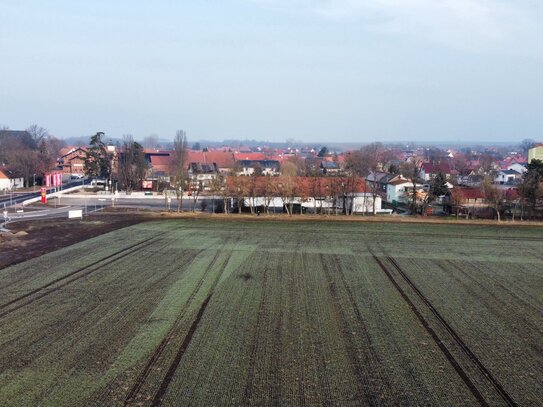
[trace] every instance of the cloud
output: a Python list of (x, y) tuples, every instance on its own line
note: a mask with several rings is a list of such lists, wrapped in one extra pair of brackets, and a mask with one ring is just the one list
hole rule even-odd
[(300, 12), (313, 15), (322, 19), (341, 22), (345, 21), (360, 22), (367, 30), (384, 35), (405, 35), (421, 40), (434, 42), (461, 49), (482, 52), (516, 54), (543, 57), (543, 5), (534, 0), (518, 0), (514, 1), (496, 0), (248, 0), (263, 7), (292, 12)]

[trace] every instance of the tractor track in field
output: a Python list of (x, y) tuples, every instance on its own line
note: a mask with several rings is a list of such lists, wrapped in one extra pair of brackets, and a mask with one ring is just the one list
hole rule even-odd
[(223, 263), (219, 273), (211, 287), (208, 295), (202, 304), (180, 348), (179, 348), (175, 358), (172, 362), (162, 382), (151, 403), (151, 407), (157, 407), (161, 405), (165, 394), (182, 359), (192, 340), (194, 333), (195, 333), (202, 318), (218, 284), (226, 266), (230, 260), (231, 254), (230, 252), (229, 254)]
[[(185, 315), (189, 305), (194, 299), (216, 263), (222, 251), (217, 250), (217, 252), (183, 306), (183, 310), (178, 316), (167, 334), (153, 353), (142, 372), (138, 377), (125, 399), (124, 404), (127, 407), (136, 402), (138, 397), (150, 374), (156, 366), (156, 364), (175, 335), (178, 321), (182, 319)], [(222, 263), (220, 272), (213, 283), (207, 296), (200, 308), (183, 342), (170, 366), (157, 391), (151, 405), (161, 405), (163, 397), (184, 354), (189, 345), (208, 304), (221, 277), (223, 272), (231, 257), (231, 252)]]
[(490, 406), (488, 404), (478, 389), (468, 376), (467, 374), (441, 340), (435, 331), (430, 326), (427, 320), (425, 319), (405, 292), (396, 281), (386, 267), (379, 258), (370, 251), (374, 259), (379, 266), (407, 304), (435, 343), (455, 370), (457, 372), (479, 404), (483, 406)]
[[(467, 291), (470, 291), (473, 296), (479, 297), (482, 302), (490, 309), (492, 308), (492, 303), (487, 300), (482, 298), (474, 292), (471, 286), (473, 284), (479, 287), (480, 290), (484, 291), (486, 286), (465, 270), (460, 267), (453, 261), (449, 260), (444, 260), (448, 265), (459, 273), (472, 283), (472, 284), (467, 284), (456, 277), (459, 284), (463, 285)], [(508, 287), (507, 287), (493, 277), (492, 282), (513, 297), (525, 307), (530, 308), (531, 312), (535, 313), (539, 313), (539, 308), (529, 303)], [(541, 329), (523, 315), (519, 313), (515, 318), (521, 320), (528, 328), (534, 332), (534, 335), (538, 335)], [(487, 295), (491, 296), (494, 302), (501, 306), (497, 308), (507, 309), (507, 304), (500, 296), (495, 294), (490, 290)], [(443, 265), (436, 261), (438, 267), (446, 273), (447, 269)], [(537, 351), (543, 353), (543, 349), (537, 349)]]
[(257, 320), (255, 326), (254, 340), (252, 341), (252, 345), (251, 349), (249, 362), (250, 364), (244, 391), (244, 400), (249, 401), (252, 397), (252, 393), (251, 388), (253, 383), (254, 377), (255, 364), (258, 346), (258, 340), (259, 334), (261, 330), (261, 326), (260, 322), (263, 316), (264, 309), (265, 309), (269, 301), (267, 294), (266, 289), (268, 285), (268, 268), (266, 267), (263, 273), (262, 292), (261, 297), (258, 308), (257, 315)]
[[(99, 270), (104, 266), (111, 264), (131, 254), (145, 244), (158, 239), (168, 232), (164, 232), (157, 236), (154, 236), (124, 248), (98, 260), (56, 279), (38, 288), (32, 290), (6, 303), (0, 305), (0, 310), (5, 310), (0, 312), (0, 318), (1, 318), (61, 289), (74, 282)], [(5, 309), (26, 299), (28, 300), (8, 309)], [(48, 290), (47, 289), (53, 286), (58, 283), (62, 283)], [(99, 265), (98, 269), (92, 267)]]
[(367, 393), (368, 389), (373, 388), (369, 385), (365, 374), (367, 367), (360, 360), (358, 356), (355, 344), (349, 333), (349, 325), (348, 318), (341, 304), (338, 292), (338, 288), (332, 277), (328, 264), (323, 254), (319, 254), (320, 259), (328, 287), (334, 312), (340, 322), (341, 330), (341, 336), (345, 345), (346, 351), (349, 357), (348, 359), (351, 365), (355, 377), (356, 377), (358, 400), (365, 400), (370, 405), (375, 405), (376, 395)]
[(387, 256), (387, 259), (394, 267), (402, 277), (416, 293), (433, 314), (441, 323), (459, 346), (463, 352), (476, 367), (479, 371), (491, 384), (508, 406), (517, 406), (517, 404), (498, 381), (471, 350), (458, 334), (450, 325), (406, 274), (392, 257)]
[[(379, 365), (381, 365), (382, 359), (375, 350), (376, 347), (367, 328), (367, 322), (364, 318), (357, 303), (356, 304), (355, 296), (350, 285), (348, 283), (345, 275), (342, 268), (339, 268), (339, 273), (341, 281), (348, 295), (349, 301), (355, 313), (358, 323), (369, 346), (368, 346), (372, 359)], [(391, 383), (379, 373), (379, 377), (383, 382), (387, 388), (391, 388)], [(336, 263), (340, 265), (340, 260), (334, 255)]]
[[(149, 359), (144, 369), (137, 378), (134, 384), (125, 399), (124, 406), (128, 406), (135, 401), (147, 379), (157, 362), (164, 352), (165, 349), (175, 335), (176, 331), (176, 325), (186, 314), (187, 307), (193, 301), (219, 256), (220, 252), (218, 250), (210, 263), (182, 307), (183, 311), (177, 316), (168, 333), (162, 340)], [(200, 250), (199, 254), (203, 252), (205, 250)]]
[[(517, 406), (517, 404), (502, 386), (465, 343), (462, 339), (425, 296), (407, 275), (392, 257), (386, 256), (387, 260), (426, 306), (457, 344), (462, 352), (475, 366), (484, 378), (488, 381), (505, 403), (509, 406)], [(406, 293), (401, 287), (381, 260), (370, 250), (371, 255), (411, 309), (429, 334), (467, 386), (479, 403), (484, 406), (488, 406), (489, 404), (465, 371), (424, 317)]]

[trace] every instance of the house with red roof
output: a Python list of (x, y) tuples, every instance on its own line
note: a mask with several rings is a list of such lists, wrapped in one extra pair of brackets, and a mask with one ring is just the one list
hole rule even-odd
[(86, 148), (80, 147), (73, 147), (67, 150), (61, 150), (61, 153), (63, 153), (57, 162), (57, 167), (61, 170), (63, 174), (68, 174), (84, 176), (85, 172), (84, 164), (87, 157), (87, 152)]
[(428, 163), (430, 162), (421, 164), (420, 177), (425, 181), (429, 181), (437, 176), (438, 173), (442, 173), (447, 179), (456, 174), (456, 171), (451, 168), (450, 164), (446, 162), (440, 163)]

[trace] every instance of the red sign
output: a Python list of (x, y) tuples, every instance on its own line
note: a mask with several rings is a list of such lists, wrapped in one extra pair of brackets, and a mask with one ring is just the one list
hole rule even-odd
[(46, 188), (41, 188), (41, 202), (45, 204), (47, 201), (47, 199)]
[(46, 187), (57, 186), (61, 186), (62, 184), (62, 173), (46, 173), (45, 176), (45, 183)]
[(148, 181), (144, 180), (143, 182), (142, 180), (142, 188), (145, 189), (152, 189), (153, 187), (153, 183), (152, 181)]

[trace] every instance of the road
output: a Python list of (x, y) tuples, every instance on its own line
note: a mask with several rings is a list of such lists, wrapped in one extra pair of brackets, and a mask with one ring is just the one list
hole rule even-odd
[[(10, 193), (0, 196), (0, 206), (5, 208), (11, 206), (16, 205), (25, 201), (26, 200), (40, 196), (41, 192), (42, 191), (38, 190), (34, 192), (22, 193)], [(65, 183), (62, 185), (62, 189), (65, 189), (86, 184), (88, 184), (89, 181), (85, 179), (79, 179), (81, 180), (76, 180)], [(48, 188), (47, 191), (48, 194), (56, 191), (56, 188)]]

